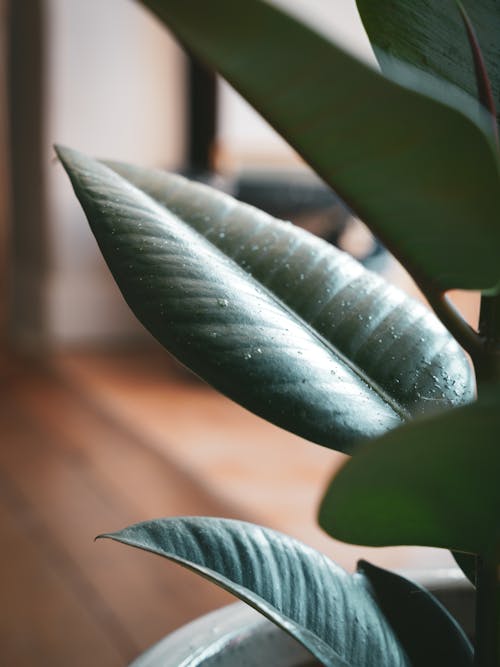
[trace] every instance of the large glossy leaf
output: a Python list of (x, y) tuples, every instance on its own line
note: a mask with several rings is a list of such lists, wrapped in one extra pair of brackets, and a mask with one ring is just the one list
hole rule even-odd
[(324, 664), (330, 667), (410, 667), (410, 663), (394, 632), (374, 600), (369, 580), (363, 573), (349, 575), (323, 555), (293, 539), (271, 530), (239, 521), (197, 517), (167, 519), (145, 522), (105, 536), (126, 544), (169, 558), (213, 581), (251, 605), (298, 640)]
[(304, 232), (209, 189), (177, 177), (132, 170), (138, 186), (146, 175), (151, 193), (160, 184), (164, 198), (170, 198), (171, 212), (108, 168), (76, 152), (60, 148), (60, 154), (105, 257), (127, 301), (141, 321), (178, 358), (222, 392), (268, 420), (322, 444), (346, 450), (359, 438), (374, 436), (396, 426), (413, 411), (417, 413), (471, 399), (473, 388), (469, 367), (457, 345), (432, 315), (334, 248)]
[(401, 576), (361, 560), (358, 565), (358, 571), (368, 578), (373, 588), (377, 603), (390, 623), (404, 647), (413, 667), (442, 667), (447, 664), (456, 667), (467, 667), (473, 664), (473, 649), (463, 630), (437, 599), (422, 587)]
[[(426, 0), (413, 0), (409, 1), (393, 0), (356, 0), (360, 14), (382, 69), (390, 74), (397, 59), (408, 62), (422, 70), (449, 81), (477, 97), (477, 85), (469, 40), (458, 7), (457, 0), (441, 0), (437, 3)], [(500, 108), (500, 65), (498, 36), (500, 32), (500, 6), (497, 0), (461, 0), (474, 27), (485, 62), (498, 112)]]
[(500, 467), (500, 390), (484, 395), (477, 403), (431, 418), (418, 420), (365, 446), (334, 478), (322, 502), (319, 517), (321, 526), (334, 536), (345, 541), (376, 546), (407, 544), (441, 547), (472, 553), (488, 553), (500, 547), (500, 485), (497, 480)]
[(217, 70), (289, 141), (419, 279), (441, 288), (493, 288), (499, 282), (500, 274), (496, 249), (500, 241), (500, 194), (497, 157), (491, 139), (473, 117), (479, 106), (457, 88), (453, 96), (454, 109), (441, 100), (446, 81), (423, 94), (412, 89), (416, 71), (400, 65), (397, 82), (388, 80), (301, 24), (260, 0), (236, 3), (231, 0), (190, 0), (143, 0), (191, 49)]
[(336, 353), (347, 359), (372, 384), (378, 387), (413, 416), (434, 411), (473, 400), (475, 383), (471, 367), (460, 347), (428, 309), (410, 299), (379, 276), (365, 269), (347, 255), (321, 240), (289, 224), (283, 223), (254, 208), (240, 204), (227, 195), (174, 174), (113, 162), (105, 162), (115, 171), (192, 227), (263, 285), (335, 348)]

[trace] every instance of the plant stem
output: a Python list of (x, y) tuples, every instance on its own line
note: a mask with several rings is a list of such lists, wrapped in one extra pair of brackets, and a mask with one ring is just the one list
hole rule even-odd
[(424, 285), (420, 284), (421, 288), (430, 304), (438, 317), (467, 352), (474, 358), (481, 355), (484, 350), (483, 342), (480, 335), (467, 323), (445, 294), (434, 289), (426, 289)]
[(461, 2), (457, 0), (457, 4), (462, 18), (469, 42), (473, 59), (479, 100), (484, 107), (490, 112), (492, 130), (497, 148), (499, 147), (499, 140), (497, 122), (496, 108), (492, 90), (491, 82), (489, 77), (482, 52), (473, 26)]
[(500, 295), (495, 296), (483, 296), (481, 300), (481, 304), (479, 324), (479, 335), (482, 341), (482, 350), (480, 354), (473, 357), (478, 383), (500, 382)]
[(474, 667), (500, 667), (500, 637), (499, 633), (500, 619), (500, 587), (499, 568), (500, 564), (497, 558), (489, 556), (480, 556), (477, 560), (477, 588), (476, 611), (476, 648), (474, 662)]
[(485, 336), (487, 346), (493, 349), (500, 346), (500, 296), (483, 296), (481, 300), (481, 305), (479, 325), (480, 336)]

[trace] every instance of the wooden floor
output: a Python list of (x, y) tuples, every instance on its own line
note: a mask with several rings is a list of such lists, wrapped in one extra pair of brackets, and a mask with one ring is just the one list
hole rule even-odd
[(349, 569), (360, 555), (385, 566), (404, 568), (448, 565), (448, 555), (438, 550), (398, 549), (360, 549), (331, 541), (314, 524), (315, 508), (333, 469), (342, 463), (342, 455), (315, 447), (256, 418), (179, 370), (165, 354), (155, 349), (144, 351), (82, 352), (56, 356), (44, 364), (13, 358), (2, 370), (0, 417), (0, 587), (3, 594), (0, 609), (0, 665), (11, 667), (37, 666), (108, 667), (124, 665), (150, 644), (193, 617), (233, 600), (228, 595), (179, 567), (162, 560), (107, 541), (92, 541), (95, 535), (155, 516), (196, 514), (234, 517), (261, 522), (289, 533), (321, 549)]

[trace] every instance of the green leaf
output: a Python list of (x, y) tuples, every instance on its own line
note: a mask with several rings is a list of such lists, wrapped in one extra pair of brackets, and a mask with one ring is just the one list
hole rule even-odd
[[(398, 0), (356, 0), (360, 15), (383, 71), (390, 74), (397, 60), (403, 60), (426, 72), (449, 81), (477, 98), (477, 87), (470, 44), (457, 5), (457, 0), (442, 0), (435, 2), (416, 0), (409, 2)], [(474, 27), (485, 62), (492, 88), (497, 110), (500, 111), (500, 62), (498, 56), (498, 36), (500, 32), (500, 6), (497, 0), (462, 0), (463, 5)]]
[(363, 573), (349, 575), (322, 554), (291, 538), (272, 530), (239, 521), (199, 517), (155, 520), (134, 525), (121, 531), (102, 536), (166, 557), (198, 573), (221, 586), (251, 605), (299, 641), (325, 665), (332, 667), (396, 667), (410, 667), (410, 663), (390, 626), (374, 601), (369, 581)]
[(58, 149), (105, 258), (131, 309), (160, 342), (195, 372), (232, 399), (270, 421), (321, 444), (347, 451), (360, 438), (378, 435), (400, 424), (407, 415), (449, 406), (472, 399), (474, 389), (470, 368), (458, 345), (430, 313), (341, 252), (317, 238), (217, 192), (178, 176), (114, 165), (129, 180), (125, 180), (105, 166), (68, 149)]
[(379, 276), (365, 269), (347, 255), (296, 227), (281, 222), (253, 208), (240, 204), (225, 194), (166, 172), (107, 161), (105, 164), (200, 233), (282, 301), (355, 367), (361, 375), (380, 388), (413, 416), (471, 401), (475, 393), (475, 382), (470, 364), (459, 346), (429, 310), (407, 297)]
[(410, 544), (439, 547), (471, 553), (487, 553), (500, 546), (500, 523), (497, 518), (500, 505), (500, 485), (497, 478), (500, 465), (500, 393), (498, 389), (485, 395), (477, 402), (428, 419), (419, 419), (368, 444), (358, 451), (357, 457), (342, 468), (329, 487), (321, 504), (319, 519), (321, 526), (332, 535), (344, 541), (375, 546)]
[(216, 69), (272, 124), (388, 246), (418, 280), (442, 288), (495, 288), (500, 278), (497, 250), (500, 244), (500, 197), (498, 161), (489, 131), (477, 120), (478, 104), (456, 88), (452, 108), (445, 100), (445, 80), (424, 94), (412, 90), (416, 70), (400, 65), (397, 82), (387, 79), (293, 19), (261, 1), (205, 0), (143, 0), (173, 31), (180, 41)]
[(466, 635), (455, 620), (437, 599), (422, 587), (403, 577), (370, 564), (361, 560), (357, 567), (368, 579), (372, 585), (377, 603), (396, 633), (407, 653), (413, 667), (442, 667), (449, 664), (455, 667), (470, 667), (473, 662), (473, 649)]

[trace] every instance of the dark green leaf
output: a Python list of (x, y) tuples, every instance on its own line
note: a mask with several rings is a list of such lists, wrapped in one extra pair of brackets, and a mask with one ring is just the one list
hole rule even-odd
[(335, 537), (345, 541), (376, 546), (407, 544), (441, 547), (463, 552), (486, 553), (500, 546), (500, 523), (498, 519), (500, 504), (500, 485), (497, 478), (500, 465), (500, 394), (498, 389), (473, 404), (429, 419), (419, 419), (363, 447), (355, 458), (348, 462), (333, 480), (322, 502), (319, 518), (321, 526)]
[(442, 667), (447, 664), (456, 667), (470, 667), (473, 662), (473, 651), (470, 643), (462, 629), (438, 600), (423, 588), (401, 576), (361, 561), (358, 565), (358, 570), (368, 578), (373, 587), (377, 603), (392, 626), (405, 649), (412, 665), (416, 667)]
[(239, 521), (198, 517), (188, 518), (160, 519), (143, 523), (103, 536), (171, 559), (216, 583), (251, 605), (299, 641), (325, 665), (332, 667), (396, 667), (410, 667), (410, 663), (390, 626), (374, 601), (369, 580), (363, 573), (349, 575), (323, 555), (293, 539), (274, 531)]
[(296, 227), (283, 223), (253, 208), (242, 205), (226, 195), (173, 174), (114, 162), (105, 162), (108, 166), (200, 233), (282, 301), (295, 313), (312, 327), (374, 385), (379, 387), (413, 416), (474, 400), (475, 383), (471, 367), (461, 349), (429, 310), (407, 297), (376, 274), (366, 270), (347, 255)]
[[(398, 0), (357, 0), (358, 9), (383, 71), (390, 74), (396, 59), (405, 61), (424, 71), (449, 81), (476, 97), (477, 87), (470, 44), (455, 0), (441, 0), (434, 2), (427, 0), (414, 0), (410, 2)], [(500, 6), (497, 0), (461, 0), (475, 30), (492, 86), (496, 107), (500, 112), (500, 61), (498, 57), (498, 37), (500, 33)]]
[(188, 46), (218, 71), (277, 129), (403, 262), (418, 280), (424, 279), (439, 288), (495, 288), (500, 278), (497, 250), (500, 244), (500, 194), (497, 158), (489, 131), (481, 129), (477, 122), (478, 104), (457, 87), (453, 96), (454, 109), (443, 101), (445, 80), (423, 94), (411, 89), (416, 71), (400, 65), (397, 83), (387, 79), (289, 17), (261, 1), (205, 0), (143, 0), (174, 32)]
[[(222, 392), (268, 420), (322, 444), (345, 450), (359, 438), (377, 435), (400, 424), (407, 415), (471, 400), (474, 385), (466, 358), (434, 316), (339, 251), (311, 235), (201, 185), (192, 184), (178, 176), (114, 165), (128, 180), (76, 152), (65, 149), (60, 152), (105, 257), (127, 301), (141, 321), (178, 358)], [(161, 202), (162, 206), (131, 185), (130, 180)]]

